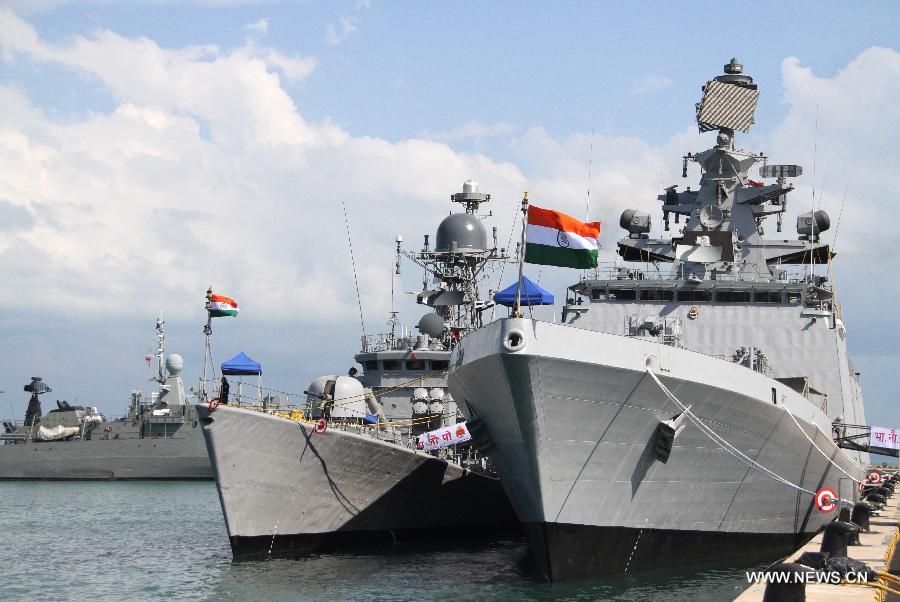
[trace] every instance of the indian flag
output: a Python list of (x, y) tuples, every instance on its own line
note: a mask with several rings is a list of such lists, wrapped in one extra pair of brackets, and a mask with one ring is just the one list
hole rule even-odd
[(208, 297), (207, 309), (211, 317), (237, 316), (239, 311), (237, 302), (230, 298), (220, 295), (211, 294)]
[(525, 262), (529, 263), (582, 269), (596, 267), (598, 262), (598, 246), (597, 239), (600, 234), (601, 222), (581, 222), (565, 214), (556, 211), (544, 209), (531, 205), (528, 209), (526, 236)]

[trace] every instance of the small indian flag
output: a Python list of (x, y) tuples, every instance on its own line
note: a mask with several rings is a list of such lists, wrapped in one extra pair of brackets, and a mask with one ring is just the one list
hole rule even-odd
[(220, 295), (211, 294), (208, 297), (207, 309), (211, 317), (237, 316), (239, 311), (237, 302), (230, 298)]
[(556, 211), (544, 209), (531, 205), (528, 209), (526, 236), (525, 262), (529, 263), (582, 269), (596, 267), (598, 262), (598, 246), (597, 239), (600, 234), (601, 222), (581, 222), (565, 214)]

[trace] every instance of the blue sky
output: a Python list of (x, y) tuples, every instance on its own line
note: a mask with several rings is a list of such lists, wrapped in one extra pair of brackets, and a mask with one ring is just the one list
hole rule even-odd
[[(796, 198), (810, 198), (814, 188), (834, 220), (847, 194), (836, 263), (854, 361), (860, 367), (871, 421), (896, 422), (898, 328), (888, 316), (899, 286), (879, 279), (897, 257), (888, 174), (897, 164), (900, 11), (894, 3), (586, 3), (240, 2), (46, 2), (6, 2), (0, 23), (0, 93), (5, 109), (0, 117), (0, 218), (0, 250), (7, 283), (0, 332), (14, 350), (0, 368), (1, 400), (24, 408), (21, 387), (32, 373), (44, 375), (63, 397), (92, 398), (113, 412), (141, 382), (143, 355), (160, 305), (169, 319), (172, 347), (197, 366), (203, 290), (210, 281), (246, 307), (239, 320), (221, 326), (224, 356), (242, 349), (263, 362), (272, 386), (301, 391), (311, 378), (349, 364), (359, 336), (339, 201), (349, 205), (369, 331), (379, 329), (388, 312), (392, 239), (399, 230), (414, 247), (450, 208), (446, 198), (471, 176), (493, 195), (495, 220), (505, 234), (523, 189), (551, 205), (580, 215), (590, 184), (593, 218), (605, 221), (605, 248), (614, 249), (619, 212), (632, 205), (656, 214), (659, 188), (680, 180), (680, 156), (709, 146), (695, 131), (692, 112), (702, 84), (735, 55), (763, 90), (755, 128), (742, 141), (778, 161), (804, 164)], [(540, 276), (559, 296), (574, 275), (564, 271)], [(418, 275), (408, 268), (398, 288), (415, 288)], [(421, 312), (406, 304), (411, 324)]]

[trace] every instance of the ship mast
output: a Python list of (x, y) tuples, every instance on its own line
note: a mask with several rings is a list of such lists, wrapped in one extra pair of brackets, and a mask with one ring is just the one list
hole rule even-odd
[(497, 227), (493, 228), (492, 246), (488, 246), (487, 233), (477, 213), (481, 205), (490, 201), (491, 195), (480, 192), (478, 183), (467, 179), (461, 192), (451, 195), (451, 201), (464, 206), (464, 212), (449, 215), (438, 227), (433, 250), (430, 246), (429, 235), (425, 234), (423, 248), (417, 253), (402, 249), (402, 237), (398, 237), (396, 242), (397, 270), (399, 274), (401, 255), (424, 269), (423, 286), (417, 297), (417, 303), (434, 308), (433, 313), (425, 315), (419, 323), (419, 330), (442, 341), (448, 349), (466, 332), (482, 325), (482, 312), (494, 304), (492, 300), (481, 300), (478, 283), (484, 268), (492, 261), (507, 261), (506, 249), (497, 247)]
[[(799, 215), (797, 228), (800, 238), (796, 241), (764, 239), (763, 221), (770, 215), (777, 215), (778, 232), (787, 206), (787, 194), (795, 188), (785, 180), (803, 174), (799, 165), (768, 165), (765, 155), (739, 149), (735, 143), (735, 132), (748, 132), (753, 121), (759, 93), (753, 78), (743, 73), (743, 66), (733, 58), (724, 68), (724, 73), (703, 85), (703, 95), (696, 107), (696, 118), (700, 132), (718, 131), (715, 146), (699, 153), (689, 153), (683, 157), (682, 176), (686, 178), (688, 162), (695, 162), (701, 166), (700, 189), (679, 192), (677, 184), (670, 186), (657, 198), (661, 201), (665, 231), (670, 229), (670, 215), (674, 215), (675, 223), (684, 215), (687, 219), (684, 227), (670, 239), (650, 239), (651, 218), (648, 214), (632, 209), (624, 210), (619, 223), (630, 235), (618, 243), (618, 253), (627, 261), (672, 262), (676, 279), (688, 284), (717, 279), (760, 281), (778, 280), (781, 276), (780, 264), (809, 264), (811, 257), (819, 261), (828, 256), (828, 245), (819, 243), (819, 234), (829, 228), (830, 220), (823, 210)], [(777, 180), (772, 184), (751, 180), (749, 170), (760, 161), (759, 178)]]

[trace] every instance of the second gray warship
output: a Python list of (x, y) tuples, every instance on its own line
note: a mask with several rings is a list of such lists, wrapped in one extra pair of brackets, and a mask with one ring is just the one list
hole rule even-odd
[(134, 391), (125, 417), (110, 421), (94, 407), (58, 402), (58, 407), (43, 414), (39, 397), (52, 389), (38, 376), (23, 388), (31, 395), (24, 422), (5, 420), (0, 438), (0, 480), (212, 480), (213, 472), (195, 409), (187, 403), (181, 375), (183, 360), (179, 354), (164, 355), (164, 321), (157, 320), (157, 375), (153, 378), (160, 390), (149, 399), (144, 399), (140, 391)]
[[(683, 177), (692, 161), (701, 166), (699, 190), (667, 188), (660, 197), (666, 231), (671, 215), (688, 217), (682, 230), (665, 239), (650, 239), (650, 215), (626, 209), (619, 222), (629, 235), (618, 243), (619, 256), (632, 265), (590, 270), (572, 287), (559, 324), (512, 316), (466, 334), (452, 352), (449, 388), (464, 415), (482, 420), (484, 439), (544, 576), (555, 580), (733, 558), (776, 558), (807, 540), (834, 517), (815, 504), (827, 498), (854, 498), (856, 483), (864, 478), (867, 454), (839, 449), (831, 438), (834, 419), (865, 425), (859, 376), (848, 358), (841, 308), (831, 282), (830, 248), (818, 238), (829, 226), (828, 214), (816, 208), (797, 217), (798, 240), (763, 238), (763, 220), (776, 215), (779, 233), (791, 186), (787, 179), (802, 174), (799, 165), (769, 165), (763, 155), (737, 148), (734, 131), (748, 131), (755, 111), (758, 87), (734, 59), (705, 87), (695, 115), (701, 131), (717, 131), (713, 148), (684, 157)], [(752, 181), (748, 170), (761, 162), (760, 177), (771, 183)], [(557, 255), (570, 245), (565, 232), (559, 232)]]
[(498, 479), (485, 470), (485, 463), (471, 447), (450, 447), (428, 452), (424, 437), (443, 428), (446, 437), (468, 434), (465, 425), (457, 424), (456, 405), (445, 389), (450, 350), (462, 334), (481, 324), (481, 312), (491, 304), (480, 299), (477, 283), (487, 263), (507, 260), (502, 249), (488, 246), (487, 233), (475, 210), (491, 196), (479, 191), (477, 183), (470, 181), (451, 199), (464, 205), (466, 210), (446, 217), (439, 226), (433, 250), (426, 235), (421, 253), (406, 253), (397, 239), (397, 273), (402, 255), (426, 269), (419, 302), (434, 309), (418, 322), (419, 335), (398, 334), (396, 313), (392, 314), (389, 335), (363, 337), (362, 349), (355, 357), (365, 372), (357, 378), (355, 367), (349, 374), (318, 377), (307, 387), (307, 405), (292, 412), (268, 412), (213, 403), (197, 404), (214, 467), (222, 507), (234, 557), (300, 553), (316, 548), (405, 540), (456, 537), (507, 528), (516, 520)]

